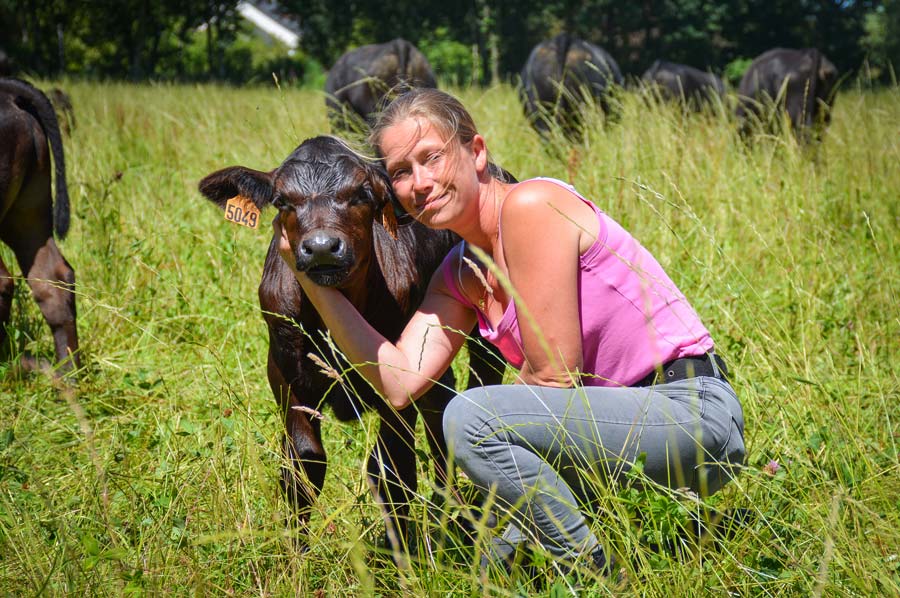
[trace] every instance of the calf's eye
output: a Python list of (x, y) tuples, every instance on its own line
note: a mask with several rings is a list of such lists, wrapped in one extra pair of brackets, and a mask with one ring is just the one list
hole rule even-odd
[(355, 194), (351, 197), (349, 202), (350, 206), (362, 206), (368, 204), (372, 201), (371, 195), (368, 191), (365, 191)]

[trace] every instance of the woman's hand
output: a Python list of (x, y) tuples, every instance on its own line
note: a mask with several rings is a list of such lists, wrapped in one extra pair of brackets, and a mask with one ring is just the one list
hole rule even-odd
[(278, 247), (279, 253), (288, 266), (297, 274), (296, 263), (290, 243), (286, 233), (281, 223), (281, 215), (273, 220), (273, 233), (279, 244)]
[(317, 285), (303, 272), (297, 270), (296, 257), (280, 217), (273, 221), (273, 233), (278, 244), (278, 252), (303, 288), (304, 293), (321, 317), (332, 337), (350, 362), (356, 364), (357, 369), (388, 401), (395, 409), (403, 409), (429, 389), (448, 367), (462, 344), (464, 335), (452, 331), (471, 330), (475, 322), (474, 313), (463, 306), (448, 293), (441, 275), (434, 275), (418, 312), (414, 313), (396, 344), (390, 342), (370, 325), (342, 292), (334, 288)]
[(281, 257), (301, 285), (307, 292), (309, 286), (315, 286), (305, 273), (298, 270), (296, 266), (296, 257), (292, 248), (286, 231), (282, 225), (281, 220), (281, 216), (273, 220), (273, 234), (278, 240), (278, 251)]

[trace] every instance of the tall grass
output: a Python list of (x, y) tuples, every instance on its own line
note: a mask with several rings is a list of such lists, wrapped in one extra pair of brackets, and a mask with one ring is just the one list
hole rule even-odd
[[(66, 83), (78, 115), (78, 127), (66, 144), (74, 223), (62, 250), (77, 272), (79, 328), (85, 366), (74, 389), (5, 366), (0, 394), (0, 593), (9, 594), (468, 595), (557, 594), (569, 588), (548, 563), (537, 572), (543, 583), (478, 572), (477, 561), (464, 550), (453, 552), (434, 525), (407, 569), (368, 549), (381, 533), (381, 522), (364, 482), (364, 460), (376, 432), (372, 417), (358, 425), (324, 422), (330, 473), (310, 525), (310, 550), (299, 554), (285, 529), (289, 513), (278, 489), (280, 417), (265, 380), (266, 336), (255, 294), (270, 233), (231, 226), (195, 189), (201, 176), (230, 164), (272, 169), (305, 137), (328, 131), (322, 94), (304, 91)], [(584, 593), (660, 596), (713, 594), (863, 596), (900, 594), (900, 378), (900, 192), (900, 90), (846, 91), (839, 95), (832, 125), (819, 146), (801, 148), (789, 137), (764, 136), (751, 146), (740, 142), (726, 106), (700, 116), (622, 95), (618, 123), (588, 122), (584, 143), (547, 151), (526, 123), (512, 87), (456, 90), (475, 116), (496, 161), (520, 178), (542, 175), (570, 180), (649, 247), (699, 312), (731, 367), (745, 411), (749, 467), (709, 504), (719, 510), (746, 509), (747, 521), (718, 543), (704, 543), (681, 556), (655, 550), (653, 545), (673, 541), (692, 503), (683, 495), (610, 489), (595, 527), (623, 558), (628, 584), (586, 583)], [(51, 338), (23, 281), (18, 281), (8, 352), (51, 356)], [(432, 494), (423, 473), (417, 516), (445, 523), (458, 512), (422, 507)], [(5, 247), (0, 255), (11, 266), (15, 259)]]

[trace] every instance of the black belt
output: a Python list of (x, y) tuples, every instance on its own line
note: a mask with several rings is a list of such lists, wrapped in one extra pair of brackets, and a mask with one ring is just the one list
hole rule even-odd
[(728, 381), (728, 369), (721, 357), (713, 353), (700, 356), (675, 359), (650, 372), (647, 376), (632, 384), (633, 387), (641, 387), (672, 382), (689, 378), (702, 376), (713, 377)]

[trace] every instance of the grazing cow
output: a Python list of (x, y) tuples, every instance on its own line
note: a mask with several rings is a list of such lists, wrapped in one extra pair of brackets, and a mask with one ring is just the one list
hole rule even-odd
[(389, 42), (362, 46), (344, 54), (329, 71), (325, 82), (326, 104), (333, 130), (363, 130), (371, 124), (384, 98), (392, 96), (403, 88), (414, 87), (436, 88), (437, 84), (431, 67), (425, 56), (409, 41), (399, 38)]
[(654, 87), (658, 92), (661, 98), (665, 100), (678, 100), (695, 109), (699, 109), (703, 106), (724, 96), (725, 90), (722, 80), (714, 74), (702, 71), (691, 66), (659, 60), (656, 60), (653, 64), (643, 75), (642, 80), (646, 85)]
[[(69, 225), (69, 203), (66, 184), (64, 153), (57, 121), (53, 108), (46, 96), (27, 82), (16, 79), (0, 79), (0, 215), (0, 239), (12, 249), (22, 271), (53, 334), (58, 371), (63, 372), (79, 366), (74, 287), (75, 282), (74, 271), (60, 252), (53, 238), (54, 230), (59, 239), (65, 238)], [(5, 265), (0, 261), (0, 344), (5, 343), (15, 283)], [(51, 152), (56, 181), (55, 203), (51, 193)]]
[(608, 95), (613, 85), (623, 85), (623, 78), (615, 60), (603, 49), (569, 34), (563, 33), (551, 39), (541, 42), (533, 48), (521, 73), (520, 97), (523, 103), (526, 116), (540, 135), (546, 136), (555, 122), (569, 138), (577, 138), (580, 132), (581, 112), (585, 103), (592, 101), (605, 112), (609, 111)]
[(786, 111), (794, 132), (802, 139), (807, 138), (810, 130), (815, 129), (820, 130), (830, 122), (830, 114), (834, 101), (835, 88), (838, 78), (837, 68), (816, 48), (796, 49), (775, 48), (764, 53), (755, 59), (743, 76), (739, 86), (739, 104), (735, 112), (742, 123), (742, 133), (749, 133), (753, 125), (751, 115), (757, 120), (764, 119), (765, 104), (775, 102), (781, 110)]
[[(320, 136), (304, 141), (278, 168), (265, 173), (236, 165), (210, 174), (199, 183), (200, 192), (223, 208), (229, 198), (242, 195), (261, 208), (273, 204), (294, 248), (298, 267), (318, 284), (339, 288), (378, 332), (395, 342), (421, 299), (434, 271), (458, 239), (448, 231), (434, 231), (414, 221), (397, 225), (390, 182), (381, 165), (365, 161), (335, 137)], [(319, 411), (327, 404), (339, 421), (357, 420), (363, 410), (375, 410), (381, 418), (377, 441), (366, 467), (378, 501), (387, 511), (397, 539), (403, 537), (410, 490), (416, 488), (414, 429), (418, 411), (423, 415), (439, 482), (443, 483), (445, 448), (441, 422), (443, 409), (455, 393), (452, 369), (410, 408), (397, 412), (329, 347), (325, 326), (279, 253), (277, 236), (270, 244), (259, 288), (260, 303), (269, 332), (268, 379), (285, 421), (283, 448), (286, 464), (282, 472), (282, 487), (296, 510), (301, 527), (307, 522), (311, 506), (322, 488), (326, 470), (326, 455), (322, 441)], [(475, 370), (470, 377), (491, 385), (502, 381), (501, 362), (490, 357), (477, 342), (468, 344)]]

